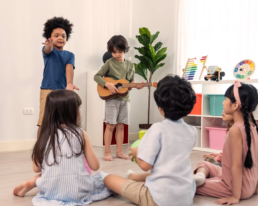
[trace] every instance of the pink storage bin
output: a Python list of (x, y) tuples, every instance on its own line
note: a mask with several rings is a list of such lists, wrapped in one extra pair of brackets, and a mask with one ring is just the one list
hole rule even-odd
[(226, 135), (227, 128), (226, 127), (218, 126), (216, 127), (205, 127), (209, 132), (209, 146), (211, 149), (222, 150), (223, 148), (224, 143)]

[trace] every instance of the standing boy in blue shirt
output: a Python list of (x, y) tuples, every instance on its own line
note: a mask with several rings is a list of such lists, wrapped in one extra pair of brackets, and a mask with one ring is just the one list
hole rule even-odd
[(38, 138), (39, 136), (40, 130), (44, 113), (45, 104), (47, 96), (52, 90), (65, 89), (71, 90), (78, 89), (73, 83), (73, 79), (75, 66), (74, 62), (75, 58), (73, 53), (63, 50), (63, 48), (70, 37), (70, 35), (72, 32), (72, 24), (66, 19), (62, 17), (55, 17), (48, 20), (44, 25), (44, 31), (43, 36), (46, 40), (42, 49), (42, 51), (44, 62), (44, 67), (43, 78), (41, 86), (40, 97), (40, 110), (38, 124), (39, 127), (38, 132)]

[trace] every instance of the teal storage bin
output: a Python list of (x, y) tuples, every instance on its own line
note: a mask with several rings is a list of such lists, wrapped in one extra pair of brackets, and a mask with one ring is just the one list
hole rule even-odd
[(215, 116), (222, 116), (223, 108), (223, 104), (222, 104), (225, 99), (225, 98), (224, 94), (207, 94), (209, 100), (210, 110), (210, 115)]

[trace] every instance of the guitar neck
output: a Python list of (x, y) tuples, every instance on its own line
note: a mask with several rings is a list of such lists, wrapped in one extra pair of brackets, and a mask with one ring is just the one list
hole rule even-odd
[(138, 86), (142, 87), (146, 87), (153, 86), (153, 83), (123, 83), (122, 86), (122, 88), (136, 88)]

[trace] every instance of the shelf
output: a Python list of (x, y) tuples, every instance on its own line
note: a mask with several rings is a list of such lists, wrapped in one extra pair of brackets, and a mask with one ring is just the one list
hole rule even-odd
[(201, 117), (201, 115), (188, 115), (186, 116), (195, 117)]
[(206, 115), (202, 115), (203, 117), (214, 118), (222, 118), (222, 116), (218, 116)]
[[(235, 84), (233, 83), (237, 80), (222, 80), (218, 82), (214, 81), (206, 81), (202, 80), (204, 81), (188, 81), (192, 84)], [(249, 84), (254, 83), (258, 83), (258, 79), (251, 79), (249, 80), (238, 80), (241, 82)]]
[(205, 148), (204, 146), (204, 148), (200, 147), (194, 147), (193, 150), (200, 151), (208, 152), (213, 153), (221, 153), (222, 151), (221, 150), (217, 150), (209, 148)]

